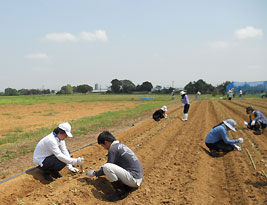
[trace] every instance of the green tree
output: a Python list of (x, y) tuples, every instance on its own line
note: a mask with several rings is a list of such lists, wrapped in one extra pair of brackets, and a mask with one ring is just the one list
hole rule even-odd
[(113, 79), (111, 82), (112, 86), (111, 84), (111, 89), (112, 93), (120, 93), (122, 89), (122, 85), (121, 81), (120, 81), (117, 79)]
[(201, 79), (196, 82), (194, 81), (187, 84), (184, 88), (187, 92), (187, 93), (191, 94), (195, 94), (199, 91), (203, 94), (211, 94), (214, 90), (215, 89), (211, 84), (207, 84), (204, 80)]
[(227, 81), (221, 84), (216, 87), (217, 92), (223, 95), (227, 94), (226, 93), (226, 89), (227, 85), (228, 85), (232, 82), (229, 81)]
[(59, 94), (73, 94), (73, 89), (71, 85), (69, 84), (65, 85), (67, 86), (62, 86), (60, 92), (59, 90)]
[(82, 84), (84, 85), (78, 85), (75, 90), (74, 92), (81, 93), (87, 93), (92, 91), (94, 89), (92, 87), (86, 84)]
[(150, 82), (147, 81), (143, 82), (140, 86), (138, 85), (136, 89), (139, 91), (146, 91), (150, 92), (152, 90), (153, 86)]
[(6, 96), (14, 96), (18, 95), (18, 93), (16, 89), (10, 88), (6, 88), (4, 93), (5, 93)]
[(122, 92), (125, 93), (129, 93), (133, 92), (136, 88), (135, 84), (133, 83), (129, 80), (121, 80), (122, 88)]

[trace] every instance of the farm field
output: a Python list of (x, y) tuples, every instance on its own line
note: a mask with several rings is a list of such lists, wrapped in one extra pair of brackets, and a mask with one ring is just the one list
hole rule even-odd
[[(249, 119), (245, 111), (246, 106), (250, 105), (267, 115), (267, 99), (219, 100), (206, 100), (192, 101), (189, 112), (189, 121), (185, 122), (181, 121), (183, 109), (178, 102), (170, 106), (167, 113), (169, 117), (158, 122), (154, 122), (151, 118), (151, 113), (144, 116), (133, 126), (118, 130), (110, 127), (111, 132), (116, 132), (116, 138), (133, 150), (141, 161), (144, 171), (144, 181), (140, 188), (123, 200), (116, 204), (267, 204), (267, 153), (267, 130), (261, 135), (256, 136), (244, 126), (243, 121)], [(38, 170), (34, 170), (4, 183), (0, 184), (0, 201), (4, 204), (110, 204), (105, 201), (104, 194), (113, 190), (105, 178), (88, 178), (84, 173), (72, 174), (65, 167), (61, 172), (64, 176), (49, 184), (44, 181)], [(233, 118), (238, 124), (236, 133), (229, 132), (230, 138), (236, 138), (243, 137), (245, 141), (240, 152), (234, 151), (218, 158), (212, 158), (205, 152), (205, 137), (213, 126), (228, 118)], [(97, 169), (105, 163), (107, 150), (96, 144), (72, 153), (74, 157), (84, 156), (85, 160), (84, 166), (85, 170)], [(247, 152), (249, 152), (255, 164), (254, 168)], [(96, 141), (92, 134), (91, 142)], [(28, 159), (32, 160), (29, 153)], [(30, 168), (25, 165), (25, 169)]]

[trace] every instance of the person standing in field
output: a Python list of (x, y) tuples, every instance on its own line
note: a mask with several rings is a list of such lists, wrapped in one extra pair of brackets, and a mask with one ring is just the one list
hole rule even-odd
[(169, 117), (168, 116), (165, 112), (167, 112), (167, 106), (164, 105), (161, 109), (157, 110), (153, 113), (152, 118), (156, 121), (160, 121), (160, 119), (165, 118)]
[(43, 171), (44, 178), (49, 182), (53, 181), (53, 178), (59, 178), (63, 176), (58, 172), (61, 170), (67, 165), (68, 169), (73, 172), (79, 172), (79, 170), (71, 165), (75, 164), (79, 165), (83, 163), (83, 157), (75, 158), (71, 158), (68, 150), (65, 143), (65, 139), (68, 137), (73, 137), (71, 133), (71, 125), (67, 122), (59, 124), (59, 126), (53, 130), (53, 132), (48, 135), (40, 140), (37, 145), (34, 151), (33, 157), (33, 161), (37, 168)]
[(186, 121), (188, 120), (188, 113), (190, 105), (189, 99), (188, 96), (185, 91), (181, 91), (180, 93), (181, 97), (181, 102), (183, 107), (184, 105), (184, 112), (183, 110), (184, 116), (185, 117), (181, 120)]
[(240, 88), (239, 95), (239, 99), (242, 99), (243, 92)]
[(232, 119), (228, 119), (217, 125), (213, 127), (206, 137), (205, 142), (206, 146), (209, 148), (211, 156), (216, 157), (220, 155), (216, 152), (222, 152), (227, 153), (236, 149), (241, 152), (241, 147), (235, 144), (237, 143), (242, 143), (244, 142), (243, 138), (240, 138), (236, 140), (230, 140), (228, 136), (228, 131), (231, 130), (235, 132), (236, 132), (235, 125), (236, 127), (236, 122)]
[(99, 135), (97, 140), (99, 145), (101, 145), (104, 149), (108, 150), (107, 161), (98, 171), (93, 170), (87, 171), (87, 176), (92, 177), (99, 177), (105, 175), (115, 190), (115, 192), (106, 195), (107, 201), (117, 201), (123, 199), (129, 195), (129, 194), (140, 186), (143, 180), (143, 170), (142, 166), (140, 162), (132, 150), (125, 145), (120, 143), (110, 132), (104, 131)]
[(228, 91), (228, 100), (231, 100), (232, 99), (234, 94), (232, 89), (231, 89), (229, 90)]
[(244, 121), (244, 123), (247, 127), (247, 128), (255, 131), (253, 132), (255, 135), (259, 135), (263, 133), (265, 128), (266, 128), (267, 124), (267, 120), (263, 113), (258, 110), (254, 110), (251, 106), (249, 106), (246, 108), (246, 112), (249, 116), (249, 122)]

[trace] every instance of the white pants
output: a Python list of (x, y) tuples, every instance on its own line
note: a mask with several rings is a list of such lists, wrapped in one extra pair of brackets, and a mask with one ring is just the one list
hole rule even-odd
[(111, 163), (106, 163), (105, 165), (104, 163), (103, 169), (104, 173), (109, 181), (112, 182), (116, 181), (120, 179), (123, 183), (131, 187), (139, 187), (141, 184), (143, 179), (136, 179), (127, 171), (119, 166), (116, 165)]

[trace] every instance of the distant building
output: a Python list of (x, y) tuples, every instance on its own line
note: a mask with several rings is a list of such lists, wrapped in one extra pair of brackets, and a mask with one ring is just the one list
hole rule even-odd
[(95, 85), (95, 90), (99, 90), (99, 84), (97, 82)]

